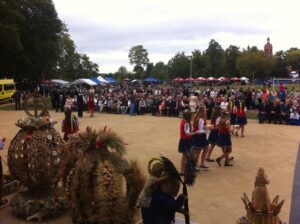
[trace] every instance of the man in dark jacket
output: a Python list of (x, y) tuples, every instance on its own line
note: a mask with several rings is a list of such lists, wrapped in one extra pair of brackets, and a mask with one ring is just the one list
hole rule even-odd
[(19, 90), (17, 89), (15, 93), (14, 94), (15, 108), (15, 110), (21, 110), (21, 94)]

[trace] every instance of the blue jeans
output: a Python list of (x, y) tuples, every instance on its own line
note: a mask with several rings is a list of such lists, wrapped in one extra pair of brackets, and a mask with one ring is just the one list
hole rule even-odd
[(136, 105), (131, 103), (130, 106), (130, 114), (128, 115), (133, 116), (136, 114), (134, 112), (135, 106)]

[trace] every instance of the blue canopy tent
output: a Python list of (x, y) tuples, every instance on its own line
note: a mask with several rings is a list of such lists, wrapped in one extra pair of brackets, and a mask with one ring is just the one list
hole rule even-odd
[(97, 85), (103, 84), (103, 82), (102, 82), (98, 79), (96, 77), (92, 77), (88, 79), (90, 79), (90, 80), (96, 83), (97, 83)]
[(145, 79), (142, 81), (147, 82), (152, 82), (157, 83), (161, 81), (157, 79), (152, 77), (149, 77)]
[(111, 77), (105, 77), (105, 80), (109, 82), (111, 84), (115, 84), (119, 82)]

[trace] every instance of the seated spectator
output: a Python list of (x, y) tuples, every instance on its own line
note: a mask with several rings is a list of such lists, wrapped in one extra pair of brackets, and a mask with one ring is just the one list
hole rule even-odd
[(259, 105), (259, 109), (258, 116), (259, 122), (260, 124), (264, 123), (267, 117), (267, 109), (268, 105), (267, 100), (265, 100)]
[(298, 110), (293, 110), (293, 111), (290, 115), (290, 125), (300, 125), (299, 114), (297, 111)]

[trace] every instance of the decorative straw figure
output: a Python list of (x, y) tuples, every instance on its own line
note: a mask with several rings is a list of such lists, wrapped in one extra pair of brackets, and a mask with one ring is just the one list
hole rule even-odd
[(271, 209), (271, 205), (269, 195), (266, 186), (266, 184), (269, 184), (269, 181), (267, 176), (265, 173), (264, 168), (259, 168), (257, 174), (255, 182), (255, 188), (253, 192), (252, 197), (253, 205), (256, 211), (269, 212)]
[(149, 162), (148, 169), (150, 176), (147, 181), (142, 191), (139, 196), (137, 203), (137, 207), (142, 208), (146, 208), (150, 207), (151, 199), (151, 194), (158, 189), (159, 185), (164, 181), (166, 180), (166, 177), (164, 175), (164, 168), (162, 163), (161, 162), (157, 162), (152, 165), (152, 167), (151, 168), (151, 163), (155, 160), (152, 160)]

